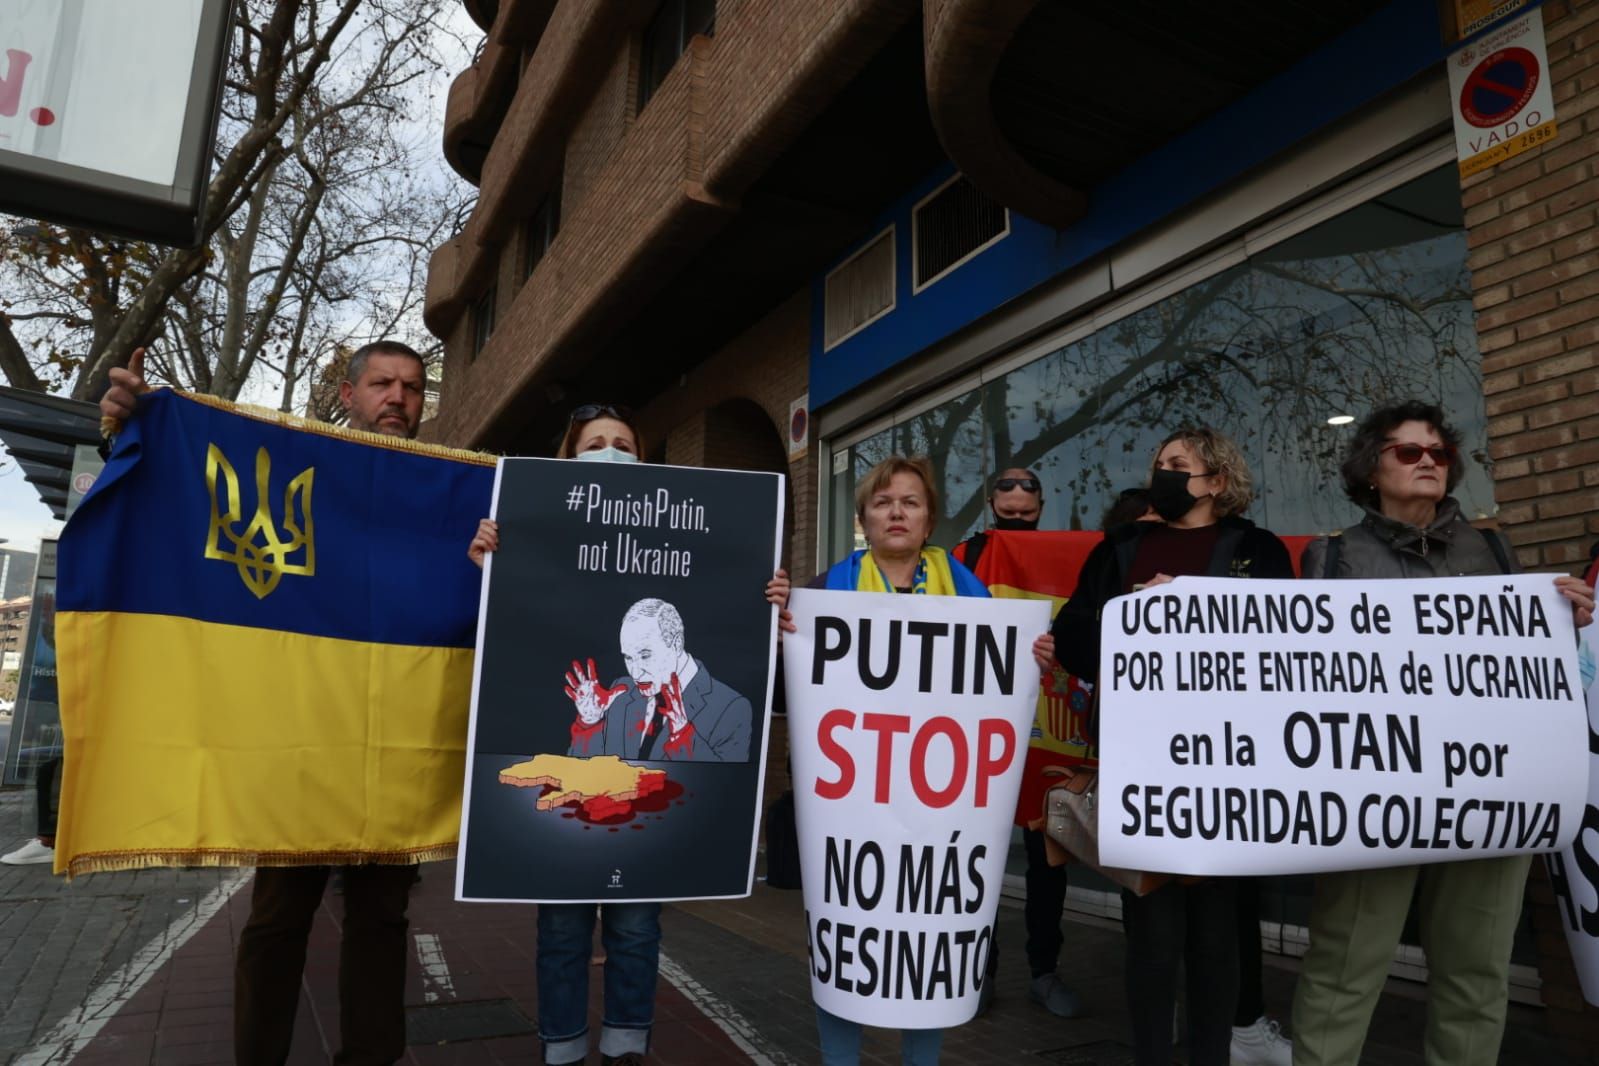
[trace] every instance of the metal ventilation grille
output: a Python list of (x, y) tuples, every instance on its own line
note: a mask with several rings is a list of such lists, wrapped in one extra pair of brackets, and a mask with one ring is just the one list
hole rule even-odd
[(894, 250), (892, 226), (828, 276), (825, 283), (824, 348), (831, 348), (895, 307)]
[(962, 175), (931, 196), (916, 208), (913, 219), (915, 252), (915, 284), (918, 289), (929, 284), (1008, 232), (1008, 214), (1003, 206), (984, 195)]

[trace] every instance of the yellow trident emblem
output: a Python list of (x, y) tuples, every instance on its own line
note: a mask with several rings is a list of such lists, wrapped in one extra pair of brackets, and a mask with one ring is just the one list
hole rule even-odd
[[(270, 458), (264, 446), (256, 454), (255, 477), (257, 506), (251, 521), (241, 534), (234, 530), (241, 517), (241, 495), (236, 471), (215, 444), (210, 444), (206, 455), (206, 478), (211, 504), (210, 528), (205, 549), (205, 558), (235, 563), (242, 581), (259, 600), (273, 592), (284, 574), (310, 576), (315, 574), (315, 555), (311, 501), (314, 467), (303, 470), (286, 487), (283, 511), (283, 533), (279, 534), (270, 511), (268, 497)], [(223, 476), (226, 512), (219, 507), (218, 472)], [(289, 556), (303, 550), (303, 563), (289, 563)], [(296, 520), (296, 498), (303, 523)]]

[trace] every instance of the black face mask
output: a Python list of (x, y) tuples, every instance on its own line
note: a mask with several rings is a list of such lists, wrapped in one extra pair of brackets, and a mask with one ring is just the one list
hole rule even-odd
[(1036, 531), (1039, 524), (1039, 519), (1028, 519), (1017, 517), (1007, 517), (995, 515), (994, 528), (1005, 531)]
[(1205, 475), (1190, 475), (1182, 471), (1158, 469), (1152, 472), (1149, 490), (1150, 504), (1159, 516), (1167, 522), (1174, 522), (1182, 518), (1198, 503), (1200, 499), (1189, 492), (1188, 487), (1191, 476)]

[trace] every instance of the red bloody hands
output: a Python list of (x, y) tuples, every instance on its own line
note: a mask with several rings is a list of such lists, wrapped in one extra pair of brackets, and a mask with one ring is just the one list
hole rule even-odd
[(661, 695), (661, 710), (670, 725), (670, 731), (675, 736), (689, 725), (683, 698), (681, 683), (677, 674), (673, 672)]
[(693, 726), (689, 723), (683, 697), (681, 682), (677, 674), (673, 672), (667, 685), (663, 687), (661, 699), (661, 711), (669, 725), (669, 736), (665, 745), (666, 752), (687, 756), (692, 753), (694, 733)]
[[(628, 685), (624, 682), (613, 688), (606, 687), (599, 680), (595, 662), (591, 657), (585, 666), (574, 660), (566, 676), (565, 694), (576, 706), (580, 723), (585, 726), (594, 726), (602, 720), (607, 710), (615, 700), (628, 690)], [(578, 727), (574, 725), (574, 738)]]
[(580, 718), (572, 723), (570, 730), (574, 749), (579, 749), (586, 753), (593, 738), (599, 734), (603, 727), (603, 721), (598, 721), (590, 725), (584, 724)]
[(674, 733), (668, 738), (664, 746), (667, 753), (684, 757), (692, 757), (695, 733), (692, 724), (685, 724), (680, 732)]

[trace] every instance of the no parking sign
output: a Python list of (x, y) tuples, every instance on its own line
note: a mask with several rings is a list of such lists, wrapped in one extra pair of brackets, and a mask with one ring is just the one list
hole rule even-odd
[(1464, 178), (1536, 146), (1553, 140), (1557, 135), (1541, 11), (1536, 8), (1459, 49), (1450, 58), (1449, 71), (1459, 166)]

